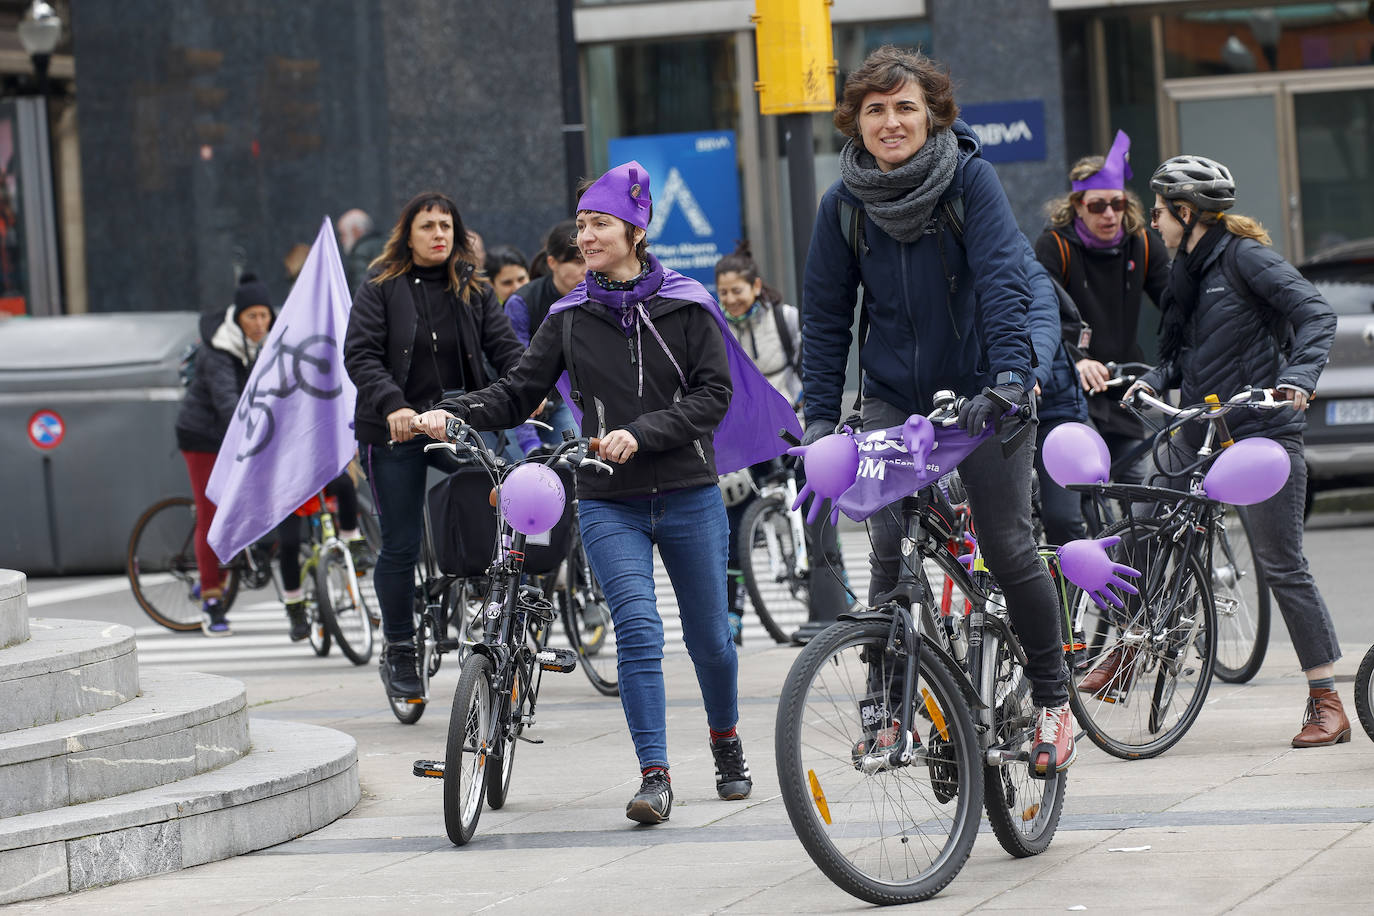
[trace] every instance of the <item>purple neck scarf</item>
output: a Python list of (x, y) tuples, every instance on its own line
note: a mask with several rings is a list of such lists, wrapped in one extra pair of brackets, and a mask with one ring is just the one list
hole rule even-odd
[(1097, 249), (1108, 249), (1120, 246), (1125, 237), (1125, 230), (1123, 225), (1119, 225), (1117, 233), (1112, 240), (1104, 241), (1095, 235), (1080, 218), (1075, 217), (1073, 222), (1074, 228), (1081, 242), (1087, 247)]
[[(728, 411), (714, 433), (717, 473), (726, 473), (777, 457), (789, 446), (777, 434), (783, 427), (800, 439), (801, 427), (786, 397), (770, 385), (730, 331), (721, 308), (701, 284), (663, 266), (649, 253), (649, 269), (630, 290), (607, 290), (586, 279), (550, 308), (549, 315), (580, 306), (589, 300), (605, 306), (621, 317), (621, 324), (628, 338), (639, 324), (641, 312), (634, 307), (655, 297), (693, 302), (706, 309), (719, 327), (726, 345), (733, 391)], [(581, 411), (571, 400), (566, 372), (558, 381), (558, 387), (580, 423)]]

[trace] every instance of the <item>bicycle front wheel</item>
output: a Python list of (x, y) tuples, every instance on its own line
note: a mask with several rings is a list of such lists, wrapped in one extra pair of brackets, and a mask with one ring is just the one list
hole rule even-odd
[(891, 738), (906, 658), (905, 652), (887, 653), (889, 625), (880, 620), (834, 624), (808, 643), (791, 668), (782, 690), (776, 722), (775, 752), (781, 789), (790, 821), (811, 858), (838, 887), (867, 902), (883, 905), (915, 902), (938, 894), (957, 874), (969, 856), (979, 826), (983, 785), (980, 752), (967, 704), (952, 675), (932, 652), (921, 652), (913, 727), (916, 751), (908, 764), (892, 764), (882, 754), (863, 753)]
[(1371, 695), (1374, 691), (1374, 646), (1370, 647), (1359, 666), (1354, 687), (1354, 700), (1358, 718), (1369, 737), (1374, 741), (1374, 709), (1371, 705), (1372, 700)]
[(1099, 645), (1095, 644), (1082, 670), (1073, 673), (1070, 701), (1077, 720), (1092, 741), (1108, 753), (1124, 759), (1154, 758), (1182, 739), (1202, 709), (1210, 685), (1215, 658), (1216, 621), (1208, 574), (1197, 556), (1176, 545), (1155, 519), (1124, 519), (1106, 529), (1102, 536), (1121, 535), (1122, 542), (1109, 550), (1112, 559), (1141, 571), (1138, 596), (1126, 596), (1125, 609), (1099, 609), (1085, 593), (1076, 595), (1076, 610), (1087, 631), (1105, 634)]
[(448, 730), (445, 762), (443, 803), (446, 832), (453, 845), (462, 846), (471, 840), (480, 817), (487, 780), (487, 765), (491, 750), (488, 743), (492, 733), (492, 720), (497, 704), (490, 682), (492, 672), (491, 661), (484, 655), (473, 655), (463, 667), (455, 692)]
[(312, 569), (303, 569), (302, 581), (303, 597), (309, 621), (308, 641), (315, 654), (320, 657), (327, 657), (332, 647), (332, 636), (321, 615), (318, 596), (318, 578)]
[(780, 498), (756, 499), (744, 513), (736, 536), (738, 553), (746, 589), (754, 609), (769, 635), (778, 643), (790, 644), (790, 637), (777, 622), (778, 618), (795, 619), (799, 624), (809, 619), (809, 582), (807, 577), (798, 573), (796, 567), (797, 549), (788, 508)]
[(318, 580), (317, 587), (321, 616), (332, 637), (346, 657), (357, 666), (367, 663), (372, 656), (374, 639), (373, 630), (347, 550), (341, 545), (323, 549), (317, 570)]
[[(202, 619), (198, 569), (195, 554), (195, 535), (196, 515), (193, 501), (187, 497), (171, 497), (154, 503), (138, 519), (131, 534), (126, 554), (126, 571), (136, 602), (153, 621), (172, 631), (192, 631), (200, 629)], [(236, 589), (237, 571), (231, 567), (223, 570), (224, 595), (221, 600), (226, 611)]]
[(991, 677), (983, 681), (992, 685), (990, 710), (992, 738), (990, 748), (1000, 761), (986, 764), (984, 771), (984, 800), (988, 819), (1001, 846), (1011, 855), (1022, 858), (1036, 855), (1048, 848), (1059, 824), (1067, 786), (1067, 772), (1058, 772), (1047, 778), (1038, 778), (1034, 775), (1030, 758), (1036, 725), (1036, 707), (1032, 698), (1029, 680), (1010, 647), (997, 634), (986, 633), (983, 642), (984, 664), (991, 666)]
[(1266, 655), (1271, 619), (1270, 594), (1263, 574), (1254, 560), (1247, 524), (1235, 507), (1226, 505), (1212, 548), (1212, 588), (1217, 620), (1215, 675), (1222, 680), (1231, 683), (1247, 683), (1259, 670)]

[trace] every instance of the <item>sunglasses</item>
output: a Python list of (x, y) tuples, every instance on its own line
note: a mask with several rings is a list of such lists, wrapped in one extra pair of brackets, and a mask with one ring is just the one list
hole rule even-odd
[(1151, 222), (1158, 222), (1167, 211), (1167, 208), (1163, 207), (1154, 207), (1149, 210), (1150, 218)]
[(1085, 208), (1091, 213), (1095, 215), (1099, 215), (1105, 212), (1109, 207), (1114, 211), (1118, 213), (1124, 211), (1126, 204), (1125, 197), (1121, 198), (1116, 198), (1109, 201), (1099, 199), (1084, 203)]

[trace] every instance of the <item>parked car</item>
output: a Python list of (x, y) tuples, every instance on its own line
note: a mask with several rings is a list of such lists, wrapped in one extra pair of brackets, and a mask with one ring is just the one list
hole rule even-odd
[(1329, 248), (1299, 265), (1299, 270), (1322, 292), (1338, 315), (1338, 326), (1329, 361), (1320, 378), (1316, 398), (1309, 409), (1305, 440), (1309, 476), (1308, 499), (1309, 510), (1315, 490), (1352, 486), (1374, 486), (1374, 237)]

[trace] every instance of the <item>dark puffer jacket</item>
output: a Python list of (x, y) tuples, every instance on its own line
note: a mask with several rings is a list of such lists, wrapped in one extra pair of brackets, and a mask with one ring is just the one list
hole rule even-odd
[(482, 390), (439, 405), (481, 429), (504, 429), (523, 422), (567, 368), (563, 345), (563, 324), (571, 322), (570, 342), (578, 388), (582, 394), (582, 435), (599, 437), (616, 428), (628, 429), (639, 443), (639, 451), (609, 477), (587, 467), (578, 471), (578, 498), (614, 499), (649, 495), (717, 482), (712, 435), (729, 408), (732, 386), (725, 341), (715, 319), (699, 303), (656, 295), (663, 280), (662, 267), (651, 257), (651, 278), (657, 278), (642, 300), (658, 333), (685, 375), (687, 384), (684, 391), (675, 367), (647, 327), (640, 332), (638, 346), (611, 308), (594, 300), (547, 316), (532, 339), (528, 351), (507, 377)]
[(246, 337), (233, 319), (234, 308), (230, 306), (227, 311), (202, 314), (200, 322), (201, 340), (195, 358), (194, 375), (186, 390), (176, 421), (176, 439), (180, 451), (218, 453), (252, 369)]
[[(418, 411), (430, 408), (431, 404), (407, 404), (405, 390), (411, 367), (415, 337), (419, 319), (412, 291), (413, 280), (407, 273), (381, 283), (365, 282), (355, 296), (344, 344), (344, 364), (358, 391), (354, 430), (360, 443), (385, 444), (389, 438), (386, 416), (408, 405)], [(483, 360), (484, 355), (502, 375), (517, 363), (523, 350), (490, 286), (474, 290), (467, 305), (454, 298), (462, 349), (463, 375), (474, 388), (491, 380)], [(465, 282), (474, 270), (470, 264), (462, 264), (459, 279)]]
[[(1315, 391), (1336, 331), (1336, 314), (1315, 287), (1276, 252), (1259, 242), (1227, 233), (1207, 258), (1198, 287), (1199, 301), (1184, 326), (1182, 351), (1141, 378), (1157, 392), (1179, 387), (1182, 404), (1199, 404), (1211, 393), (1225, 400), (1246, 387), (1290, 384), (1310, 393)], [(1249, 414), (1231, 413), (1227, 424), (1235, 438), (1300, 434), (1305, 425), (1305, 415), (1288, 410)], [(1233, 254), (1236, 273), (1248, 284), (1252, 298), (1233, 288), (1222, 265), (1229, 246), (1239, 246)], [(1292, 329), (1292, 339), (1282, 345), (1276, 334), (1286, 326)]]

